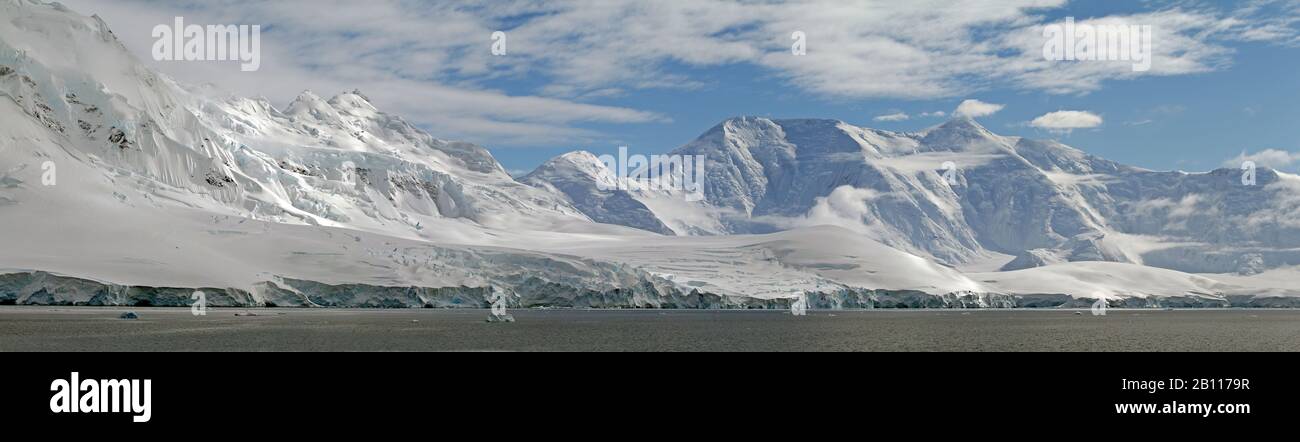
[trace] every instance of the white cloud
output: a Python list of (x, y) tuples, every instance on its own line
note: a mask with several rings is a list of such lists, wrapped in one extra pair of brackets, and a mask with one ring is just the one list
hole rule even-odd
[(1253, 162), (1259, 167), (1264, 167), (1272, 169), (1286, 169), (1296, 164), (1300, 163), (1300, 152), (1292, 152), (1275, 149), (1267, 149), (1253, 153), (1248, 153), (1244, 151), (1236, 157), (1225, 161), (1222, 167), (1235, 168), (1240, 167), (1244, 162), (1249, 161)]
[(975, 118), (982, 117), (994, 114), (1003, 109), (1006, 105), (988, 103), (973, 99), (967, 99), (962, 102), (953, 113), (955, 116)]
[(1075, 129), (1092, 128), (1100, 126), (1103, 122), (1103, 118), (1093, 113), (1085, 111), (1056, 111), (1045, 114), (1034, 119), (1029, 124), (1033, 127), (1055, 131), (1062, 131), (1067, 132)]
[[(491, 56), (489, 48), (497, 14), (506, 13), (494, 7), (449, 2), (422, 4), (394, 1), (291, 0), (267, 2), (249, 0), (154, 2), (139, 0), (65, 0), (65, 4), (82, 14), (100, 14), (127, 48), (148, 65), (190, 84), (214, 84), (242, 96), (264, 96), (281, 107), (307, 88), (327, 94), (360, 89), (384, 111), (399, 115), (431, 130), (435, 137), (501, 145), (537, 146), (587, 142), (602, 135), (576, 126), (582, 123), (645, 123), (667, 121), (663, 115), (633, 108), (592, 104), (559, 97), (508, 93), (491, 87), (493, 81), (525, 68)], [(236, 64), (155, 62), (149, 55), (154, 41), (150, 31), (156, 24), (170, 24), (175, 16), (183, 16), (188, 24), (262, 24), (262, 70), (240, 73)], [(528, 46), (516, 38), (508, 40), (510, 52)], [(306, 15), (302, 11), (330, 11)]]
[(1166, 220), (1162, 230), (1173, 231), (1187, 231), (1191, 220), (1195, 215), (1206, 216), (1218, 216), (1217, 206), (1213, 204), (1205, 204), (1204, 197), (1198, 194), (1188, 194), (1178, 200), (1163, 198), (1136, 201), (1127, 205), (1134, 214), (1145, 219)]
[(794, 225), (799, 226), (816, 226), (827, 225), (838, 226), (864, 233), (869, 230), (868, 216), (871, 212), (869, 202), (881, 197), (880, 193), (872, 189), (860, 188), (845, 185), (835, 188), (829, 196), (817, 198), (815, 204), (804, 217), (795, 220)]
[(750, 220), (765, 223), (784, 229), (791, 229), (821, 226), (838, 226), (855, 232), (875, 236), (880, 225), (875, 221), (876, 215), (872, 213), (871, 202), (892, 195), (867, 188), (858, 188), (848, 185), (836, 187), (828, 196), (816, 198), (814, 205), (806, 214), (795, 216), (786, 216), (766, 215), (754, 217)]
[(890, 122), (905, 121), (911, 118), (907, 113), (900, 112), (890, 114), (877, 116), (872, 120), (879, 122)]
[(947, 116), (947, 113), (943, 111), (936, 111), (932, 112), (924, 112), (918, 115), (924, 118), (942, 118)]
[(1300, 31), (1296, 30), (1300, 22), (1300, 2), (1292, 0), (1252, 0), (1231, 13), (1232, 17), (1236, 21), (1237, 29), (1236, 39), (1243, 41), (1258, 41), (1283, 42), (1287, 44), (1294, 45), (1300, 37)]
[[(594, 134), (574, 127), (584, 122), (639, 123), (664, 120), (662, 116), (644, 110), (593, 103), (640, 89), (701, 89), (715, 80), (693, 77), (677, 66), (697, 68), (742, 64), (762, 69), (800, 90), (830, 99), (888, 98), (929, 99), (958, 97), (997, 86), (1069, 95), (1099, 90), (1106, 81), (1197, 73), (1220, 69), (1231, 64), (1230, 41), (1295, 42), (1300, 7), (1263, 5), (1275, 2), (1253, 1), (1242, 7), (1183, 3), (1154, 12), (1093, 18), (1079, 23), (1147, 23), (1158, 29), (1151, 71), (1133, 73), (1130, 62), (1055, 62), (1042, 59), (1044, 13), (1060, 12), (1068, 0), (976, 0), (940, 5), (926, 1), (858, 0), (810, 0), (794, 2), (740, 2), (720, 0), (552, 0), (444, 1), (246, 0), (64, 0), (81, 13), (100, 13), (130, 49), (144, 58), (153, 41), (148, 31), (180, 14), (191, 23), (264, 24), (262, 71), (238, 74), (199, 63), (154, 63), (155, 67), (190, 83), (210, 82), (242, 95), (262, 95), (285, 104), (300, 90), (339, 91), (361, 88), (384, 108), (430, 126), (439, 136), (508, 143), (579, 139)], [(490, 55), (490, 34), (498, 29), (507, 32), (508, 55), (497, 57)], [(790, 50), (793, 30), (807, 35), (807, 55), (795, 56)], [(502, 91), (511, 80), (517, 89)]]
[(1213, 217), (1219, 215), (1218, 206), (1199, 194), (1187, 194), (1177, 201), (1169, 198), (1162, 198), (1138, 201), (1130, 204), (1129, 208), (1137, 215), (1149, 219), (1167, 219), (1168, 223), (1163, 228), (1169, 230), (1188, 230), (1188, 220), (1195, 216)]

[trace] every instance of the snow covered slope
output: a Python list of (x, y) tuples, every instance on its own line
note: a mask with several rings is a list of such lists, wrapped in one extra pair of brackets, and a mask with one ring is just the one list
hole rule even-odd
[[(706, 156), (708, 163), (704, 201), (660, 214), (652, 202), (663, 197), (647, 191), (626, 195), (644, 206), (679, 234), (716, 235), (769, 232), (810, 225), (830, 224), (848, 227), (884, 244), (953, 265), (984, 261), (999, 255), (1013, 256), (1004, 269), (1015, 270), (1063, 262), (1100, 261), (1145, 264), (1194, 273), (1251, 273), (1300, 264), (1300, 224), (1290, 221), (1300, 204), (1300, 178), (1260, 168), (1255, 186), (1242, 185), (1239, 171), (1224, 169), (1207, 173), (1157, 172), (1121, 165), (1056, 142), (997, 136), (969, 118), (959, 118), (919, 133), (898, 133), (861, 128), (834, 120), (775, 120), (747, 117), (725, 121), (673, 153)], [(569, 188), (595, 188), (591, 178), (601, 172), (566, 175), (553, 171), (535, 174), (529, 182), (563, 182)], [(603, 220), (640, 228), (651, 222), (638, 215), (635, 224), (614, 217)], [(576, 206), (589, 214), (594, 213), (590, 202)]]
[(617, 177), (593, 154), (583, 151), (576, 151), (551, 159), (526, 176), (521, 181), (566, 196), (572, 204), (596, 222), (623, 225), (658, 233), (670, 235), (676, 233), (643, 202), (654, 194), (640, 188), (621, 190), (617, 187)]
[[(1255, 189), (1230, 189), (1220, 185), (1229, 173), (1190, 174), (1149, 172), (1117, 165), (1057, 144), (996, 136), (971, 120), (957, 120), (923, 133), (897, 134), (823, 120), (730, 119), (677, 152), (708, 157), (704, 202), (648, 187), (602, 192), (598, 183), (616, 178), (588, 153), (565, 154), (516, 182), (481, 146), (438, 139), (377, 107), (357, 90), (326, 99), (307, 91), (282, 110), (263, 99), (238, 97), (181, 84), (146, 68), (120, 45), (102, 20), (33, 0), (0, 1), (0, 304), (188, 305), (194, 289), (202, 289), (214, 305), (430, 307), (485, 306), (489, 295), (506, 292), (515, 306), (607, 307), (784, 308), (801, 293), (818, 308), (1063, 306), (1096, 296), (1156, 305), (1290, 305), (1300, 298), (1289, 272), (1300, 245), (1288, 219), (1299, 178), (1262, 170)], [(1014, 272), (964, 273), (951, 265), (1018, 256), (1037, 268)], [(942, 162), (954, 162), (956, 185), (941, 175)], [(1137, 264), (1144, 263), (1213, 274), (1201, 276)], [(1130, 264), (1075, 263), (1085, 258)]]
[(307, 90), (282, 112), (263, 99), (245, 99), (184, 86), (145, 68), (121, 46), (101, 20), (79, 16), (59, 6), (11, 0), (0, 2), (0, 63), (10, 73), (0, 78), (0, 91), (51, 130), (51, 136), (83, 159), (124, 179), (148, 181), (196, 196), (184, 203), (276, 222), (350, 227), (417, 238), (424, 225), (435, 219), (456, 218), (482, 224), (532, 222), (544, 226), (550, 219), (586, 218), (556, 195), (515, 182), (483, 147), (437, 140), (398, 117), (379, 112), (360, 92), (343, 93), (327, 101)]

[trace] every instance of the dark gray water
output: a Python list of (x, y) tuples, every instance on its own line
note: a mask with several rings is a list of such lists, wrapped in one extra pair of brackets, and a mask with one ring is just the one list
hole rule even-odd
[[(209, 309), (207, 316), (195, 317), (186, 309), (0, 307), (0, 351), (1143, 351), (1300, 351), (1300, 310), (1110, 310), (1105, 317), (1059, 310), (888, 310), (836, 312), (814, 311), (801, 318), (779, 311), (617, 311), (555, 310), (512, 311), (517, 323), (486, 324), (487, 310), (443, 310)], [(124, 320), (117, 317), (126, 310), (138, 312), (141, 319)], [(235, 316), (248, 311), (258, 316)]]

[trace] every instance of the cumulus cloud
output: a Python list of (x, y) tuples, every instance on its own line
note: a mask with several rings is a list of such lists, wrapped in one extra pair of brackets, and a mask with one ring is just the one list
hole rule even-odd
[(918, 116), (925, 118), (942, 118), (947, 116), (947, 113), (943, 111), (936, 111), (932, 112), (923, 112)]
[(871, 210), (871, 203), (888, 195), (868, 188), (856, 188), (847, 184), (834, 189), (828, 196), (816, 198), (814, 205), (806, 214), (795, 217), (767, 215), (752, 218), (751, 220), (770, 224), (783, 229), (790, 229), (821, 226), (837, 226), (863, 234), (874, 235), (873, 229), (880, 227), (874, 221), (875, 217)]
[(890, 122), (905, 121), (911, 118), (908, 114), (901, 112), (889, 114), (877, 116), (872, 120), (879, 122)]
[(869, 202), (881, 197), (881, 193), (874, 190), (845, 185), (836, 188), (829, 196), (817, 198), (814, 205), (805, 216), (794, 223), (798, 226), (814, 226), (829, 225), (842, 227), (859, 232), (866, 233), (869, 225), (866, 221), (871, 211)]
[(1240, 167), (1244, 162), (1249, 161), (1253, 162), (1259, 167), (1264, 167), (1272, 169), (1287, 169), (1294, 165), (1300, 163), (1300, 152), (1292, 152), (1275, 149), (1267, 149), (1253, 153), (1248, 153), (1244, 151), (1237, 156), (1224, 162), (1222, 167), (1235, 168)]
[(967, 99), (962, 102), (954, 112), (954, 116), (975, 118), (982, 117), (994, 114), (1002, 110), (1005, 106), (1001, 104), (995, 104), (983, 102), (975, 99)]
[(1056, 111), (1045, 114), (1034, 119), (1029, 124), (1033, 127), (1055, 131), (1068, 132), (1075, 129), (1092, 128), (1100, 126), (1103, 122), (1103, 118), (1091, 112), (1083, 111)]

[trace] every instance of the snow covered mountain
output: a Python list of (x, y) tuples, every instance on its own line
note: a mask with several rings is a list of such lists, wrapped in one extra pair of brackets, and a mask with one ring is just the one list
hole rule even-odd
[[(437, 140), (398, 117), (379, 112), (360, 92), (340, 94), (327, 101), (307, 90), (282, 112), (263, 99), (237, 98), (182, 85), (144, 68), (97, 18), (82, 18), (55, 4), (48, 6), (22, 1), (0, 2), (6, 20), (0, 24), (0, 61), (10, 73), (0, 78), (0, 88), (25, 114), (32, 115), (53, 132), (66, 151), (126, 179), (147, 180), (182, 191), (209, 196), (203, 204), (215, 209), (278, 222), (352, 227), (413, 237), (432, 219), (460, 218), (481, 222), (585, 217), (553, 195), (515, 182), (485, 149), (469, 144)], [(122, 191), (128, 205), (136, 203), (134, 196)]]
[[(121, 45), (102, 20), (77, 14), (54, 2), (0, 0), (0, 304), (189, 305), (192, 291), (203, 290), (213, 305), (432, 307), (485, 306), (490, 295), (507, 293), (515, 306), (605, 307), (782, 308), (802, 293), (818, 308), (1084, 306), (1100, 296), (1119, 306), (1300, 305), (1300, 288), (1294, 282), (1300, 239), (1292, 220), (1300, 205), (1300, 178), (1261, 169), (1256, 187), (1234, 186), (1235, 170), (1197, 174), (1152, 172), (1114, 164), (1059, 144), (996, 136), (969, 119), (956, 120), (922, 133), (906, 134), (859, 128), (831, 120), (730, 119), (675, 153), (707, 157), (703, 202), (651, 186), (605, 191), (600, 184), (619, 179), (589, 153), (564, 154), (517, 181), (481, 146), (436, 139), (354, 91), (325, 99), (307, 91), (282, 110), (264, 99), (242, 98), (177, 82), (145, 67)], [(951, 183), (942, 168), (954, 164)]]
[(566, 196), (576, 208), (597, 222), (622, 225), (668, 235), (675, 234), (643, 201), (656, 194), (640, 188), (623, 190), (618, 188), (615, 172), (610, 170), (593, 153), (582, 151), (576, 151), (549, 160), (520, 181)]
[[(763, 233), (812, 224), (834, 224), (854, 228), (882, 243), (959, 267), (1001, 255), (1015, 256), (1003, 269), (1014, 270), (1070, 261), (1102, 261), (1144, 264), (1197, 273), (1255, 272), (1300, 264), (1300, 224), (1287, 221), (1296, 209), (1296, 177), (1261, 168), (1254, 186), (1242, 185), (1240, 171), (1224, 169), (1207, 173), (1157, 172), (1121, 165), (1056, 142), (997, 136), (971, 119), (959, 118), (920, 133), (897, 133), (856, 127), (834, 120), (773, 120), (762, 118), (729, 119), (673, 153), (706, 156), (709, 162), (703, 203), (691, 205), (697, 223), (684, 223), (680, 209), (666, 213), (658, 219), (679, 234), (712, 234)], [(595, 189), (594, 179), (612, 179), (595, 173), (557, 174), (557, 168), (546, 166), (527, 182), (565, 183), (565, 188)], [(653, 192), (637, 192), (619, 203), (656, 213)], [(577, 207), (590, 215), (602, 209), (601, 201), (566, 191)], [(608, 217), (600, 220), (641, 228), (654, 219), (637, 216), (634, 223)]]

